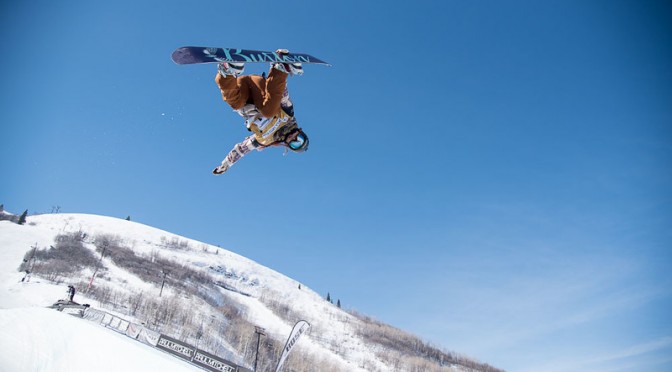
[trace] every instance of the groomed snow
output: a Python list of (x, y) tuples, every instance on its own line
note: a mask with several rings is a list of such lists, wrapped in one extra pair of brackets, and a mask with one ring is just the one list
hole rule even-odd
[[(148, 370), (169, 370), (198, 369), (178, 359), (99, 325), (45, 308), (64, 297), (67, 285), (53, 285), (35, 277), (28, 283), (21, 283), (22, 274), (17, 270), (25, 254), (34, 246), (44, 249), (54, 244), (54, 238), (59, 234), (80, 231), (91, 237), (99, 235), (116, 235), (139, 255), (159, 252), (161, 256), (208, 270), (209, 267), (222, 267), (228, 275), (211, 272), (229, 286), (247, 295), (228, 293), (245, 309), (249, 320), (280, 340), (285, 340), (293, 325), (277, 316), (258, 299), (261, 295), (276, 294), (279, 302), (292, 305), (313, 327), (300, 341), (293, 352), (309, 352), (328, 362), (350, 371), (364, 371), (359, 367), (363, 361), (375, 364), (383, 372), (390, 369), (377, 361), (372, 350), (355, 337), (356, 319), (328, 302), (304, 285), (279, 273), (232, 252), (131, 221), (101, 216), (78, 214), (49, 214), (29, 216), (25, 226), (0, 220), (0, 371), (19, 371)], [(111, 284), (130, 291), (148, 290), (145, 283), (126, 271), (115, 266), (111, 260), (103, 259)], [(165, 248), (167, 241), (188, 241), (191, 249), (185, 251)], [(95, 301), (83, 297), (79, 292), (75, 300), (101, 310), (109, 311)], [(339, 345), (339, 353), (335, 354), (325, 346), (325, 344)], [(204, 312), (203, 317), (210, 317), (213, 313)], [(159, 293), (158, 289), (150, 286), (149, 290)]]
[(193, 371), (198, 369), (181, 360), (161, 351), (95, 324), (52, 309), (32, 307), (30, 308), (0, 309), (0, 371), (61, 371), (65, 372), (76, 371), (139, 371), (143, 370), (168, 371)]

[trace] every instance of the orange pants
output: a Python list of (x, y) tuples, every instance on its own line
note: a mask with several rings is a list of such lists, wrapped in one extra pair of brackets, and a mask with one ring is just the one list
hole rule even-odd
[(266, 118), (272, 118), (280, 113), (281, 107), (281, 101), (286, 88), (287, 74), (276, 69), (272, 69), (266, 79), (258, 75), (246, 75), (238, 77), (229, 76), (225, 77), (218, 73), (215, 80), (221, 91), (223, 99), (235, 110), (241, 109), (245, 105), (250, 103), (254, 104), (259, 112)]

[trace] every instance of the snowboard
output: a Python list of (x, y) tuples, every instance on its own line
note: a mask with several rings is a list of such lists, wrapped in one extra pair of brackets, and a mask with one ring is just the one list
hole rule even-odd
[(330, 66), (330, 64), (322, 60), (308, 54), (300, 53), (292, 53), (279, 55), (274, 52), (254, 50), (226, 48), (186, 46), (176, 49), (172, 54), (172, 60), (178, 65), (230, 62), (261, 63), (280, 62), (310, 64), (320, 64)]

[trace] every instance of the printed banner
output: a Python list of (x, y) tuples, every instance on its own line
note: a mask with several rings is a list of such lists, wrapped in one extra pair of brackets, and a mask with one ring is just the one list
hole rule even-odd
[(290, 352), (295, 345), (301, 335), (307, 331), (310, 327), (309, 323), (303, 320), (296, 323), (289, 337), (283, 350), (283, 352), (275, 371), (276, 372), (280, 371), (281, 368)]
[(143, 326), (138, 324), (132, 323), (130, 323), (126, 331), (126, 335), (130, 337), (131, 338), (136, 339), (140, 333), (143, 327)]
[(196, 353), (193, 359), (193, 363), (213, 372), (236, 372), (238, 368), (235, 364), (226, 361), (218, 357), (201, 350), (196, 350)]
[(167, 351), (172, 354), (185, 359), (191, 361), (195, 353), (196, 349), (191, 346), (176, 339), (163, 335), (161, 335), (156, 346), (158, 348)]
[(103, 320), (102, 318), (101, 324), (107, 326), (109, 326), (115, 317), (112, 315), (108, 313), (104, 313)]
[(144, 343), (152, 346), (156, 346), (160, 337), (159, 333), (148, 329), (143, 327), (140, 332), (137, 338), (140, 341)]
[(90, 321), (94, 322), (101, 323), (106, 313), (102, 311), (93, 309), (92, 308), (88, 308), (84, 313), (84, 318)]
[(125, 334), (128, 327), (130, 323), (127, 321), (123, 319), (116, 317), (114, 317), (114, 321), (110, 322), (109, 327), (118, 332)]

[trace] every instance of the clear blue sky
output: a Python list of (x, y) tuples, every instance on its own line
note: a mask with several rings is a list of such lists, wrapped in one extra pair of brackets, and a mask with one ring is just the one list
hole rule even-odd
[[(344, 1), (117, 1), (13, 1), (0, 4), (2, 150), (0, 200), (10, 212), (49, 213), (55, 205), (63, 212), (99, 214), (131, 219), (232, 250), (297, 279), (352, 308), (414, 333), (441, 346), (511, 371), (671, 371), (672, 367), (672, 8), (663, 1)], [(185, 44), (307, 52), (331, 62), (333, 67), (305, 66), (305, 75), (288, 81), (299, 122), (311, 138), (310, 152), (284, 156), (280, 148), (252, 153), (221, 177), (209, 173), (246, 134), (241, 118), (220, 100), (212, 65), (176, 66), (170, 59), (171, 50)], [(267, 65), (248, 65), (247, 72), (260, 73)]]

